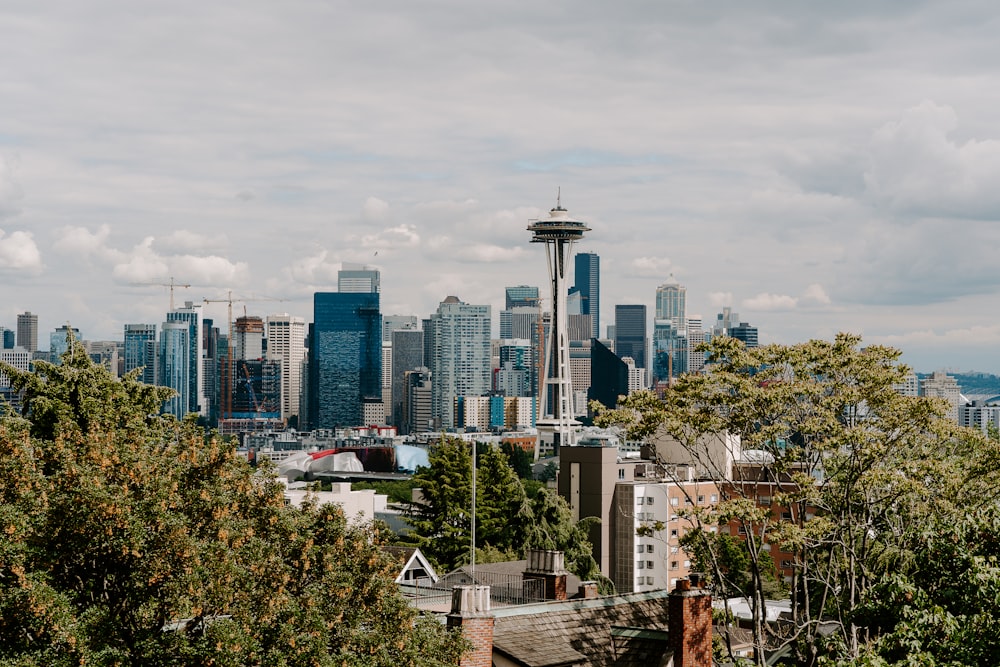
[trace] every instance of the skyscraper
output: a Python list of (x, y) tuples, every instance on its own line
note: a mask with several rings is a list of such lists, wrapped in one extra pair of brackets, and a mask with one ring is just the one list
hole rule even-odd
[(70, 327), (67, 325), (62, 325), (54, 330), (50, 335), (50, 361), (55, 364), (61, 364), (61, 357), (69, 348), (69, 342), (70, 336), (78, 345), (81, 341), (81, 338), (79, 329)]
[(671, 274), (667, 282), (657, 287), (655, 315), (656, 319), (668, 319), (675, 322), (675, 328), (679, 329), (683, 327), (686, 321), (686, 288), (678, 283)]
[(519, 285), (521, 286), (508, 286), (505, 290), (505, 309), (510, 310), (516, 307), (538, 307), (539, 287), (533, 286)]
[(375, 292), (315, 293), (314, 298), (314, 316), (310, 346), (309, 381), (310, 419), (312, 428), (329, 428), (355, 426), (362, 424), (362, 403), (365, 398), (381, 398), (381, 314), (379, 310), (379, 294)]
[(391, 386), (392, 408), (392, 423), (401, 429), (404, 425), (404, 385), (406, 373), (425, 366), (424, 355), (424, 332), (415, 329), (398, 329), (392, 332), (392, 371)]
[(204, 393), (204, 356), (202, 352), (202, 309), (201, 304), (195, 305), (192, 301), (187, 301), (183, 308), (178, 308), (167, 313), (167, 322), (183, 322), (189, 327), (189, 334), (186, 339), (189, 350), (189, 361), (187, 366), (189, 389), (185, 394), (188, 401), (188, 407), (187, 412), (200, 412), (207, 403)]
[(17, 316), (16, 345), (25, 349), (31, 354), (38, 350), (38, 315), (27, 311)]
[(164, 402), (163, 411), (180, 419), (190, 412), (192, 386), (191, 381), (191, 335), (192, 327), (189, 322), (181, 320), (168, 320), (162, 324), (160, 336), (160, 373), (159, 384), (174, 390), (177, 394)]
[(615, 305), (615, 327), (614, 352), (621, 358), (632, 357), (637, 368), (647, 368), (646, 305)]
[(234, 354), (234, 360), (260, 360), (263, 356), (263, 344), (265, 329), (263, 320), (257, 316), (242, 316), (236, 318), (233, 328), (233, 339), (231, 343)]
[(281, 361), (281, 417), (286, 420), (300, 414), (301, 374), (302, 363), (305, 358), (305, 322), (303, 318), (284, 313), (267, 316), (266, 321), (267, 347), (267, 358), (272, 361)]
[(343, 293), (380, 293), (380, 273), (376, 268), (359, 264), (343, 263), (342, 268), (338, 273), (338, 292)]
[(600, 262), (598, 254), (590, 253), (579, 253), (575, 255), (574, 277), (575, 283), (572, 291), (580, 293), (580, 314), (591, 314), (591, 338), (598, 338), (600, 329)]
[(147, 384), (155, 384), (157, 380), (156, 344), (156, 324), (124, 324), (124, 372), (127, 373), (138, 368), (142, 368), (140, 379)]
[(430, 319), (431, 349), (425, 351), (432, 375), (432, 410), (440, 428), (451, 428), (455, 426), (454, 402), (457, 396), (477, 396), (487, 393), (491, 386), (491, 309), (489, 305), (478, 305), (466, 304), (454, 296), (447, 296)]

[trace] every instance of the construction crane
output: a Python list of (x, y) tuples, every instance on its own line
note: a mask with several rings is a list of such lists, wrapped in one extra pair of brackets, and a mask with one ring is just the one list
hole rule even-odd
[(140, 286), (153, 286), (170, 287), (170, 297), (169, 306), (171, 312), (175, 309), (174, 294), (175, 287), (186, 288), (191, 288), (192, 284), (177, 283), (173, 277), (170, 277), (170, 283), (150, 282), (134, 282), (129, 284)]
[(226, 419), (232, 419), (232, 395), (235, 365), (233, 334), (233, 303), (241, 303), (267, 301), (273, 301), (280, 302), (285, 300), (270, 297), (252, 298), (233, 298), (232, 290), (227, 290), (227, 299), (211, 299), (203, 298), (203, 303), (227, 303), (228, 335), (227, 342), (226, 365), (223, 370), (222, 417)]

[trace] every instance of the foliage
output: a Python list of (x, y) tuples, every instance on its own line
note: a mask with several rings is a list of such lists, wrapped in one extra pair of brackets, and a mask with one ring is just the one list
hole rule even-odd
[[(586, 579), (600, 579), (599, 571), (593, 558), (588, 533), (593, 518), (575, 523), (565, 500), (541, 487), (530, 499), (523, 484), (508, 463), (506, 455), (497, 447), (481, 445), (477, 478), (477, 523), (476, 536), (477, 558), (482, 554), (491, 559), (499, 552), (523, 558), (526, 549), (536, 548), (564, 551), (568, 569)], [(409, 521), (421, 549), (446, 571), (469, 563), (471, 544), (471, 504), (472, 494), (471, 445), (458, 439), (443, 437), (429, 453), (430, 466), (416, 471), (415, 482), (422, 490), (423, 500), (411, 506)]]
[(143, 385), (132, 374), (119, 381), (72, 349), (58, 366), (38, 361), (35, 374), (2, 367), (24, 393), (25, 417), (7, 417), (0, 424), (0, 664), (89, 665), (453, 665), (464, 645), (458, 637), (416, 616), (393, 584), (395, 563), (379, 549), (382, 537), (373, 527), (349, 525), (339, 507), (310, 505), (300, 510), (285, 505), (281, 486), (270, 475), (256, 475), (230, 445), (205, 438), (195, 423), (156, 415), (169, 390)]
[[(662, 400), (648, 393), (629, 396), (617, 411), (605, 411), (600, 420), (630, 425), (633, 435), (677, 439), (691, 457), (723, 479), (728, 476), (700, 445), (705, 435), (738, 434), (744, 450), (760, 450), (761, 466), (745, 467), (723, 503), (695, 518), (704, 526), (738, 526), (744, 536), (746, 563), (734, 566), (732, 544), (722, 538), (702, 539), (702, 557), (720, 591), (745, 590), (756, 612), (752, 630), (758, 647), (777, 641), (793, 646), (795, 664), (814, 665), (826, 661), (850, 663), (870, 654), (888, 628), (860, 612), (889, 576), (912, 576), (929, 565), (921, 555), (928, 526), (950, 524), (973, 508), (996, 501), (997, 446), (976, 433), (963, 430), (944, 419), (943, 403), (931, 399), (901, 396), (894, 389), (908, 370), (898, 364), (899, 351), (880, 346), (861, 347), (859, 337), (841, 333), (835, 340), (748, 349), (739, 341), (721, 336), (702, 348), (712, 362), (705, 375), (684, 375)], [(766, 543), (795, 555), (791, 626), (775, 635), (762, 617), (771, 563), (764, 550)], [(792, 517), (788, 520), (756, 501), (764, 493)]]
[(373, 489), (379, 494), (387, 496), (389, 502), (394, 503), (406, 504), (410, 502), (412, 497), (412, 490), (415, 486), (414, 480), (410, 479), (405, 480), (391, 481), (361, 481), (352, 483), (352, 490)]
[(510, 465), (521, 480), (530, 480), (533, 478), (532, 465), (532, 455), (520, 447), (508, 442), (502, 442), (500, 448), (507, 457)]

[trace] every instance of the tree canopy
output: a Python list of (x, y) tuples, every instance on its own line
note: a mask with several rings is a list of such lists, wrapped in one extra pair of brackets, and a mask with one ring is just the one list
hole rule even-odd
[(419, 617), (400, 595), (393, 581), (397, 565), (380, 548), (383, 538), (373, 526), (349, 524), (338, 506), (311, 504), (301, 510), (285, 505), (281, 486), (269, 475), (257, 474), (226, 445), (193, 424), (157, 415), (170, 390), (143, 385), (132, 374), (118, 381), (72, 346), (60, 365), (38, 362), (33, 374), (3, 367), (23, 394), (24, 416), (7, 415), (0, 424), (0, 664), (19, 665), (454, 665), (465, 644), (435, 621)]
[[(1000, 606), (978, 601), (981, 591), (943, 588), (946, 546), (937, 536), (946, 532), (950, 543), (980, 578), (987, 593), (999, 582), (995, 553), (976, 536), (994, 530), (1000, 487), (995, 482), (1000, 460), (998, 443), (946, 420), (942, 401), (902, 395), (895, 390), (908, 370), (898, 363), (899, 351), (880, 346), (862, 346), (858, 336), (840, 334), (833, 340), (747, 349), (741, 342), (722, 336), (703, 347), (710, 362), (705, 374), (683, 376), (661, 399), (649, 393), (628, 396), (617, 411), (605, 411), (600, 421), (629, 424), (634, 436), (675, 438), (693, 459), (723, 480), (730, 477), (700, 445), (707, 434), (738, 434), (744, 452), (757, 449), (756, 462), (726, 486), (724, 502), (693, 517), (705, 529), (692, 532), (692, 546), (707, 566), (718, 591), (743, 590), (755, 609), (753, 629), (756, 646), (786, 644), (795, 664), (956, 664), (944, 653), (929, 649), (961, 636), (988, 642), (968, 664), (997, 664), (998, 634), (991, 635)], [(763, 620), (771, 546), (792, 554), (791, 619), (781, 626), (768, 626)], [(728, 527), (737, 525), (745, 546), (734, 562)], [(907, 647), (924, 652), (920, 662), (907, 662)], [(964, 619), (974, 622), (960, 632), (949, 630)], [(763, 664), (764, 650), (759, 650), (756, 664)], [(759, 502), (764, 493), (772, 506)]]

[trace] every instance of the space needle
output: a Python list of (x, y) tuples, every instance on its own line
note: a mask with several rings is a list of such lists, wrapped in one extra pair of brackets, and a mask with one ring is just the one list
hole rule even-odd
[[(573, 242), (583, 237), (584, 233), (591, 230), (584, 222), (571, 218), (567, 210), (561, 206), (561, 190), (555, 208), (550, 210), (548, 218), (530, 221), (527, 230), (533, 233), (531, 243), (545, 243), (552, 294), (552, 315), (549, 335), (545, 345), (544, 366), (546, 373), (539, 402), (539, 410), (544, 417), (536, 421), (540, 441), (545, 441), (557, 453), (560, 446), (575, 444), (576, 429), (581, 424), (574, 419), (572, 408), (572, 389), (570, 373), (567, 308), (566, 268)], [(540, 443), (536, 447), (535, 458), (539, 455)]]

